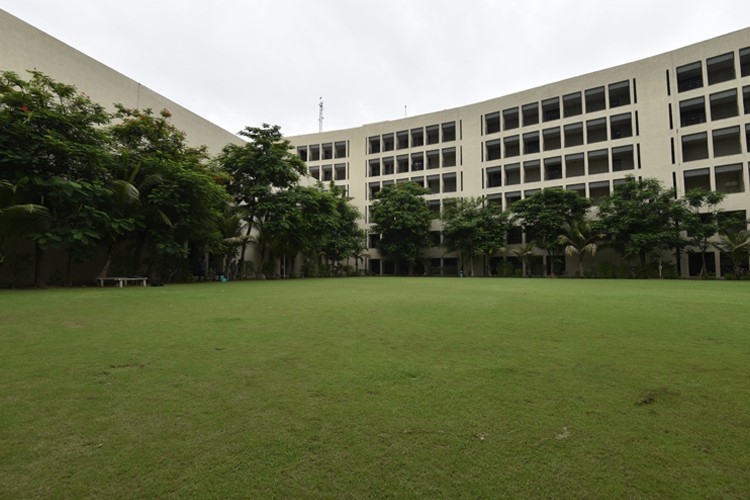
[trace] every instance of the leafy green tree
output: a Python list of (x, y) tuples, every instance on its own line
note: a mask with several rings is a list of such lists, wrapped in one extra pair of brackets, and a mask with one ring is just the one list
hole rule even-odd
[[(255, 229), (260, 233), (258, 239), (263, 240), (263, 221), (272, 205), (269, 201), (278, 191), (288, 189), (298, 183), (300, 176), (306, 172), (304, 163), (292, 150), (291, 143), (282, 136), (280, 127), (263, 124), (260, 128), (248, 127), (239, 133), (249, 141), (242, 145), (228, 144), (216, 159), (217, 164), (229, 175), (228, 191), (232, 196), (236, 205), (242, 209), (248, 236)], [(244, 271), (246, 244), (241, 247), (240, 261)]]
[[(559, 241), (560, 228), (567, 222), (584, 217), (590, 206), (590, 200), (582, 197), (575, 191), (564, 190), (560, 188), (547, 188), (533, 195), (513, 203), (512, 209), (528, 234), (532, 234), (537, 247), (548, 253), (548, 257), (560, 255), (562, 250)], [(554, 276), (554, 266), (551, 258), (548, 259), (549, 273)]]
[(432, 215), (427, 203), (422, 196), (429, 193), (429, 190), (410, 182), (395, 184), (384, 188), (375, 195), (371, 211), (374, 232), (381, 236), (376, 245), (384, 258), (393, 259), (397, 271), (403, 262), (409, 266), (409, 275), (413, 274), (414, 265), (421, 257), (425, 249), (431, 245), (429, 231)]
[(738, 231), (728, 231), (721, 235), (719, 241), (715, 242), (714, 246), (731, 259), (735, 276), (739, 277), (745, 275), (750, 255), (750, 233), (746, 230), (740, 230)]
[(29, 80), (25, 80), (12, 72), (3, 72), (0, 76), (0, 177), (13, 183), (26, 202), (46, 206), (52, 218), (51, 230), (32, 231), (30, 235), (36, 243), (35, 272), (35, 286), (44, 287), (44, 271), (45, 249), (66, 242), (96, 240), (89, 230), (71, 222), (82, 214), (97, 211), (89, 199), (82, 195), (83, 186), (96, 187), (104, 181), (111, 158), (108, 147), (108, 135), (104, 127), (111, 117), (101, 105), (94, 103), (72, 86), (60, 83), (37, 71), (31, 71)]
[(358, 222), (361, 218), (361, 214), (351, 203), (351, 198), (347, 196), (344, 188), (336, 186), (331, 182), (327, 191), (332, 198), (333, 213), (331, 227), (326, 235), (322, 249), (322, 253), (332, 265), (339, 266), (341, 262), (351, 257), (355, 257), (355, 265), (361, 251), (365, 248), (366, 234), (364, 230), (360, 228)]
[(16, 186), (5, 180), (0, 180), (0, 269), (5, 262), (5, 255), (2, 250), (2, 246), (5, 241), (15, 237), (23, 237), (33, 232), (45, 231), (49, 227), (50, 214), (48, 209), (42, 205), (20, 202), (17, 196)]
[(480, 210), (480, 215), (478, 227), (478, 241), (477, 250), (484, 258), (485, 271), (488, 276), (492, 276), (492, 270), (490, 265), (491, 257), (499, 252), (504, 252), (505, 248), (505, 244), (510, 225), (510, 218), (508, 213), (503, 211), (497, 203), (488, 202), (485, 198), (483, 205)]
[(724, 193), (706, 190), (702, 188), (696, 188), (687, 192), (684, 197), (686, 203), (690, 211), (683, 223), (683, 227), (687, 232), (688, 239), (692, 245), (701, 252), (701, 277), (705, 276), (707, 268), (706, 259), (706, 254), (711, 246), (710, 239), (720, 231), (721, 213), (718, 207), (723, 201), (725, 197)]
[(528, 276), (531, 271), (531, 260), (535, 254), (535, 250), (537, 247), (535, 241), (531, 241), (511, 250), (511, 253), (515, 256), (521, 259), (523, 267), (523, 275)]
[(614, 247), (625, 257), (637, 257), (642, 267), (645, 267), (648, 253), (654, 250), (673, 248), (680, 248), (684, 241), (680, 237), (682, 222), (686, 218), (684, 205), (676, 199), (674, 189), (665, 189), (658, 180), (650, 178), (638, 179), (628, 175), (626, 182), (617, 186), (613, 194), (604, 200), (599, 208), (599, 216), (605, 231), (609, 236)]
[(563, 233), (559, 237), (559, 243), (565, 247), (565, 254), (569, 256), (578, 256), (578, 274), (582, 279), (584, 275), (583, 261), (586, 254), (593, 256), (595, 255), (601, 242), (606, 238), (606, 234), (600, 231), (596, 224), (593, 221), (577, 219), (568, 223), (564, 223), (562, 227)]

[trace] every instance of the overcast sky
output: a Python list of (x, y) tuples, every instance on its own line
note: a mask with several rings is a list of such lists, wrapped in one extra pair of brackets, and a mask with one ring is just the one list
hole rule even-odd
[(279, 124), (287, 136), (318, 131), (318, 98), (324, 97), (326, 131), (404, 117), (406, 105), (410, 116), (469, 104), (644, 58), (750, 26), (750, 0), (574, 0), (197, 0), (0, 0), (1, 8), (232, 132), (263, 123)]

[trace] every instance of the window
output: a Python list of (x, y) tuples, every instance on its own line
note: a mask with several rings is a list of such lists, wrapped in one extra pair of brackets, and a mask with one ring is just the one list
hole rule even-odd
[(416, 129), (412, 129), (411, 133), (412, 139), (412, 147), (418, 147), (424, 145), (424, 133), (422, 128), (418, 128)]
[(429, 189), (432, 194), (436, 194), (440, 193), (440, 178), (438, 174), (433, 176), (427, 176), (427, 183), (426, 187)]
[(428, 207), (433, 215), (433, 219), (436, 219), (440, 217), (440, 200), (428, 200), (427, 203), (428, 203)]
[(592, 205), (596, 206), (600, 204), (604, 199), (610, 195), (610, 188), (609, 181), (598, 181), (589, 183), (589, 196), (592, 201)]
[(529, 154), (538, 153), (540, 150), (539, 132), (532, 132), (523, 135), (524, 147), (524, 154)]
[(324, 160), (331, 160), (333, 157), (333, 145), (329, 143), (322, 145), (323, 159)]
[(426, 127), (427, 144), (430, 145), (438, 144), (440, 140), (439, 129), (439, 125), (434, 125)]
[(607, 140), (607, 129), (606, 118), (599, 118), (601, 119), (590, 120), (586, 122), (587, 132), (587, 143), (591, 144), (592, 143), (601, 142)]
[(528, 183), (533, 182), (537, 182), (541, 180), (540, 161), (535, 160), (533, 161), (529, 161), (524, 163), (524, 182)]
[(710, 173), (710, 168), (702, 168), (698, 169), (688, 170), (683, 172), (685, 193), (693, 189), (699, 188), (707, 190), (711, 190)]
[(323, 165), (322, 170), (322, 177), (323, 175), (322, 181), (327, 182), (333, 180), (333, 170), (332, 165)]
[(303, 162), (307, 162), (308, 156), (307, 148), (306, 146), (302, 146), (297, 148), (297, 151), (298, 155)]
[(589, 175), (605, 173), (609, 172), (609, 163), (608, 150), (606, 149), (588, 152), (588, 163)]
[(549, 151), (559, 149), (561, 148), (561, 144), (560, 127), (555, 128), (547, 129), (543, 131), (543, 145), (544, 151)]
[(580, 92), (573, 93), (563, 96), (563, 113), (565, 118), (576, 116), (582, 114), (582, 101)]
[(738, 116), (739, 112), (737, 102), (737, 89), (732, 89), (727, 91), (711, 94), (710, 97), (711, 119), (716, 120)]
[(451, 122), (442, 124), (442, 142), (451, 142), (456, 140), (456, 126), (455, 122)]
[(678, 88), (678, 92), (683, 92), (703, 87), (702, 66), (701, 62), (699, 61), (675, 68), (676, 69)]
[(382, 140), (383, 151), (385, 152), (392, 151), (395, 149), (395, 143), (394, 134), (390, 133), (392, 134), (389, 134), (383, 135)]
[(448, 174), (442, 174), (443, 190), (441, 190), (445, 193), (452, 192), (457, 192), (457, 177), (455, 173), (450, 173)]
[(708, 157), (708, 150), (707, 135), (706, 131), (701, 133), (688, 135), (682, 137), (682, 151), (683, 161), (686, 162), (707, 159)]
[(311, 167), (309, 168), (310, 176), (316, 180), (320, 180), (320, 168), (318, 167)]
[(309, 151), (310, 161), (320, 161), (320, 149), (319, 145), (313, 145), (309, 147)]
[(585, 91), (586, 108), (586, 112), (589, 113), (606, 109), (605, 90), (603, 86), (601, 87), (593, 88)]
[(412, 177), (410, 180), (410, 182), (414, 183), (420, 186), (420, 187), (424, 187), (424, 178), (420, 176), (421, 177)]
[(380, 153), (381, 149), (380, 138), (379, 136), (373, 136), (368, 139), (368, 150), (369, 154), (375, 154)]
[(743, 87), (743, 100), (744, 114), (750, 114), (750, 86), (747, 86)]
[(511, 108), (503, 111), (503, 126), (504, 130), (514, 129), (519, 127), (519, 113), (518, 108)]
[(574, 177), (581, 176), (585, 175), (585, 166), (584, 157), (583, 153), (576, 153), (578, 154), (565, 155), (565, 177)]
[(612, 171), (618, 171), (633, 170), (635, 167), (633, 150), (633, 146), (629, 145), (629, 146), (618, 147), (612, 149)]
[(502, 172), (500, 167), (491, 167), (486, 169), (486, 188), (502, 187)]
[(579, 184), (566, 185), (564, 190), (572, 191), (576, 192), (580, 197), (585, 198), (586, 196), (585, 184), (583, 183)]
[(347, 144), (344, 140), (340, 142), (336, 142), (334, 146), (335, 150), (335, 158), (337, 159), (342, 158), (346, 158), (347, 156)]
[(504, 165), (505, 177), (505, 185), (516, 185), (521, 183), (520, 165), (519, 163)]
[(520, 144), (519, 135), (514, 135), (516, 136), (504, 137), (505, 156), (506, 158), (520, 155)]
[(506, 192), (505, 197), (506, 208), (510, 208), (513, 204), (514, 203), (520, 200), (521, 200), (521, 192), (519, 191), (515, 191), (511, 192)]
[(744, 179), (743, 164), (734, 164), (734, 165), (715, 166), (715, 174), (716, 190), (727, 194), (740, 193), (745, 191), (744, 186)]
[(395, 165), (393, 157), (382, 158), (382, 175), (391, 175), (395, 173)]
[(347, 176), (347, 171), (346, 164), (336, 164), (334, 167), (334, 176), (335, 180), (346, 180)]
[(539, 123), (539, 108), (538, 103), (532, 103), (522, 106), (523, 126), (527, 126), (537, 124)]
[(409, 148), (409, 131), (401, 131), (396, 133), (396, 139), (397, 149), (405, 149)]
[(405, 173), (409, 172), (409, 155), (399, 155), (396, 160), (397, 168), (397, 173), (402, 174), (400, 173)]
[(579, 123), (569, 124), (571, 125), (565, 125), (564, 130), (565, 147), (570, 147), (582, 145), (584, 142), (583, 125), (580, 121)]
[(371, 159), (373, 160), (369, 160), (369, 176), (371, 177), (380, 176), (380, 160), (378, 159)]
[(484, 144), (486, 145), (486, 155), (485, 160), (490, 161), (497, 160), (501, 158), (501, 144), (499, 139), (497, 140), (488, 141)]
[(457, 165), (456, 148), (447, 148), (442, 150), (443, 160), (443, 168), (451, 167), (455, 167)]
[(630, 89), (629, 80), (616, 83), (610, 84), (608, 88), (609, 92), (609, 96), (610, 108), (628, 105), (631, 103), (630, 96)]
[(556, 120), (560, 118), (560, 101), (558, 97), (553, 98), (542, 101), (542, 110), (543, 118), (544, 122)]
[(734, 64), (734, 53), (732, 52), (711, 58), (706, 61), (706, 65), (708, 77), (708, 84), (711, 85), (735, 79), (736, 76)]
[(742, 77), (750, 76), (750, 47), (744, 48), (739, 51), (740, 59), (740, 73)]
[(680, 126), (685, 127), (706, 122), (705, 99), (702, 95), (701, 97), (680, 102)]
[(714, 157), (726, 156), (741, 153), (740, 127), (736, 126), (712, 131), (713, 147), (713, 153)]
[(633, 133), (632, 128), (632, 121), (630, 112), (625, 114), (610, 116), (610, 131), (612, 140), (616, 140), (616, 139), (632, 137)]
[(440, 164), (440, 154), (439, 150), (433, 150), (431, 151), (427, 151), (426, 155), (427, 161), (427, 169), (434, 169), (439, 168)]
[(554, 158), (549, 158), (544, 160), (545, 176), (545, 180), (554, 180), (563, 178), (562, 157), (556, 157)]
[(490, 134), (500, 132), (500, 115), (499, 111), (494, 113), (490, 113), (485, 115), (485, 133)]
[(420, 171), (424, 169), (424, 157), (423, 153), (413, 153), (411, 156), (411, 171)]

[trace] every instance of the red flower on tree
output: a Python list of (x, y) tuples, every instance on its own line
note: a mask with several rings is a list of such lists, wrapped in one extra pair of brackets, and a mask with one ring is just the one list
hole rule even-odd
[(30, 108), (26, 105), (22, 105), (20, 109), (25, 113), (26, 113), (30, 112)]

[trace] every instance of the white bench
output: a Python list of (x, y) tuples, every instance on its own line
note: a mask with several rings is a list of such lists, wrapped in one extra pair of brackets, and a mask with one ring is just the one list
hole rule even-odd
[(142, 287), (146, 287), (148, 279), (147, 277), (100, 277), (96, 279), (99, 287), (103, 287), (105, 282), (108, 281), (114, 282), (116, 286), (121, 288), (125, 286), (131, 282), (141, 283)]

